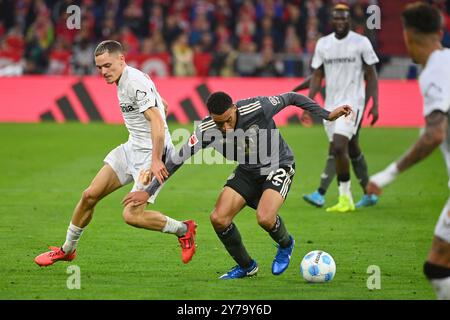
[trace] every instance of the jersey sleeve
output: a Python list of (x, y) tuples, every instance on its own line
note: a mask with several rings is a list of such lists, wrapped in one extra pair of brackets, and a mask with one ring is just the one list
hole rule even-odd
[(291, 105), (296, 106), (313, 114), (318, 116), (323, 119), (327, 120), (330, 112), (326, 110), (321, 107), (313, 100), (301, 94), (296, 93), (292, 92), (288, 92), (280, 95), (267, 97), (259, 97), (266, 119), (269, 120), (275, 115), (286, 107)]
[(139, 112), (144, 112), (148, 109), (156, 106), (156, 96), (152, 89), (152, 85), (144, 80), (132, 80), (128, 85), (127, 92), (128, 96), (137, 108), (139, 108)]
[(315, 101), (308, 97), (301, 94), (290, 92), (285, 93), (279, 96), (283, 99), (285, 106), (293, 105), (303, 109), (304, 110), (323, 119), (328, 120), (330, 112), (321, 107)]
[(362, 54), (363, 61), (368, 65), (372, 65), (377, 63), (380, 61), (379, 60), (376, 54), (370, 41), (367, 37), (363, 37)]
[[(189, 138), (187, 142), (182, 146), (178, 152), (173, 152), (171, 156), (167, 157), (165, 164), (166, 168), (169, 173), (169, 179), (184, 163), (184, 162), (194, 155), (200, 150), (208, 146), (210, 141), (204, 141), (203, 137), (204, 137), (203, 133), (201, 129), (202, 124), (195, 129), (193, 134)], [(149, 186), (145, 190), (151, 197), (155, 192), (159, 188), (160, 184), (156, 178), (153, 179)]]
[(265, 117), (268, 120), (272, 118), (275, 115), (282, 110), (287, 106), (285, 102), (280, 95), (276, 95), (274, 96), (265, 96), (257, 97), (257, 98), (261, 104)]
[(441, 111), (445, 113), (449, 112), (450, 104), (450, 93), (448, 87), (449, 82), (450, 84), (450, 76), (441, 71), (440, 71), (438, 67), (434, 67), (431, 71), (436, 71), (434, 72), (427, 72), (420, 80), (420, 87), (423, 98), (424, 110), (424, 116), (426, 117), (434, 111)]
[(322, 47), (322, 39), (319, 39), (317, 42), (314, 52), (313, 58), (312, 59), (311, 66), (313, 69), (317, 69), (322, 66), (323, 62)]

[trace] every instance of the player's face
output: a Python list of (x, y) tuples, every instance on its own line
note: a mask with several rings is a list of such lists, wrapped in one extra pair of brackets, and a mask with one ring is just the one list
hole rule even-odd
[(349, 31), (350, 29), (350, 23), (349, 12), (347, 11), (341, 10), (337, 10), (333, 12), (332, 17), (332, 22), (333, 28), (336, 34), (340, 37), (345, 37)]
[(125, 66), (125, 62), (123, 54), (106, 52), (95, 57), (96, 66), (99, 71), (108, 84), (111, 84), (116, 82), (119, 80)]
[(236, 110), (237, 110), (235, 105), (232, 105), (229, 109), (222, 114), (221, 115), (211, 114), (211, 116), (213, 120), (216, 124), (220, 131), (224, 133), (227, 131), (233, 130), (235, 129), (236, 121)]
[(416, 58), (416, 46), (413, 40), (414, 38), (411, 32), (413, 31), (407, 29), (403, 29), (403, 35), (406, 48), (409, 55), (412, 59), (414, 63), (418, 63), (417, 59)]

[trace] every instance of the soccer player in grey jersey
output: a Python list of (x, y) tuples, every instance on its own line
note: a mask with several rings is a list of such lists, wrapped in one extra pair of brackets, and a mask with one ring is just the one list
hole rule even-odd
[[(272, 265), (272, 273), (277, 276), (287, 270), (294, 245), (294, 239), (288, 232), (283, 221), (278, 214), (279, 210), (286, 198), (295, 172), (295, 163), (293, 153), (276, 128), (273, 116), (289, 105), (297, 106), (330, 121), (351, 113), (351, 109), (348, 105), (341, 106), (330, 112), (323, 109), (312, 100), (300, 94), (289, 93), (268, 97), (256, 97), (238, 101), (234, 104), (230, 96), (223, 92), (215, 92), (208, 98), (207, 105), (210, 116), (204, 119), (184, 146), (165, 163), (170, 176), (189, 158), (202, 148), (211, 147), (223, 154), (225, 158), (240, 163), (227, 181), (210, 216), (211, 222), (215, 231), (229, 253), (238, 265), (220, 277), (222, 279), (242, 278), (256, 274), (258, 270), (258, 265), (247, 252), (233, 219), (246, 204), (255, 209), (258, 223), (278, 243), (278, 250)], [(159, 188), (159, 182), (154, 179), (145, 191), (138, 191), (128, 194), (123, 201), (124, 205), (141, 205)]]

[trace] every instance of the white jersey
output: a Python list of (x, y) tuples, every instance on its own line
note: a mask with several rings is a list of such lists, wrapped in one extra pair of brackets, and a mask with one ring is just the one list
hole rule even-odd
[(364, 108), (365, 96), (365, 88), (363, 62), (368, 65), (372, 65), (379, 62), (379, 61), (368, 38), (351, 31), (342, 39), (337, 39), (334, 32), (319, 39), (316, 46), (311, 66), (316, 69), (324, 65), (324, 69), (326, 85), (326, 90), (325, 109), (330, 111), (341, 105), (348, 104), (355, 110), (360, 110), (361, 113)]
[(163, 102), (161, 97), (156, 89), (155, 85), (148, 75), (130, 66), (126, 66), (118, 83), (118, 97), (121, 110), (126, 126), (129, 132), (129, 137), (128, 141), (131, 143), (133, 150), (147, 152), (151, 152), (152, 148), (151, 131), (151, 123), (145, 117), (143, 113), (148, 109), (155, 106), (160, 112), (164, 122), (165, 132), (165, 145), (171, 144), (171, 139), (166, 120)]
[[(435, 50), (429, 57), (425, 67), (419, 78), (420, 89), (423, 97), (423, 113), (425, 117), (437, 110), (446, 113), (449, 117), (450, 103), (450, 49)], [(450, 178), (450, 125), (449, 127), (446, 140), (445, 140), (441, 147), (444, 156)], [(449, 182), (449, 189), (450, 187), (450, 180)]]

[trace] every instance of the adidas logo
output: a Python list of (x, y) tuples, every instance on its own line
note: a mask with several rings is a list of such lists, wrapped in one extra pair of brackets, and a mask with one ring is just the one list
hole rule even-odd
[[(80, 104), (88, 116), (90, 121), (104, 121), (98, 110), (97, 106), (96, 106), (83, 83), (80, 81), (73, 85), (72, 84), (72, 89), (76, 96)], [(56, 104), (59, 110), (64, 117), (65, 120), (76, 121), (80, 121), (79, 117), (75, 111), (73, 106), (67, 95), (56, 100)], [(55, 121), (55, 118), (51, 110), (43, 113), (40, 116), (41, 121)]]

